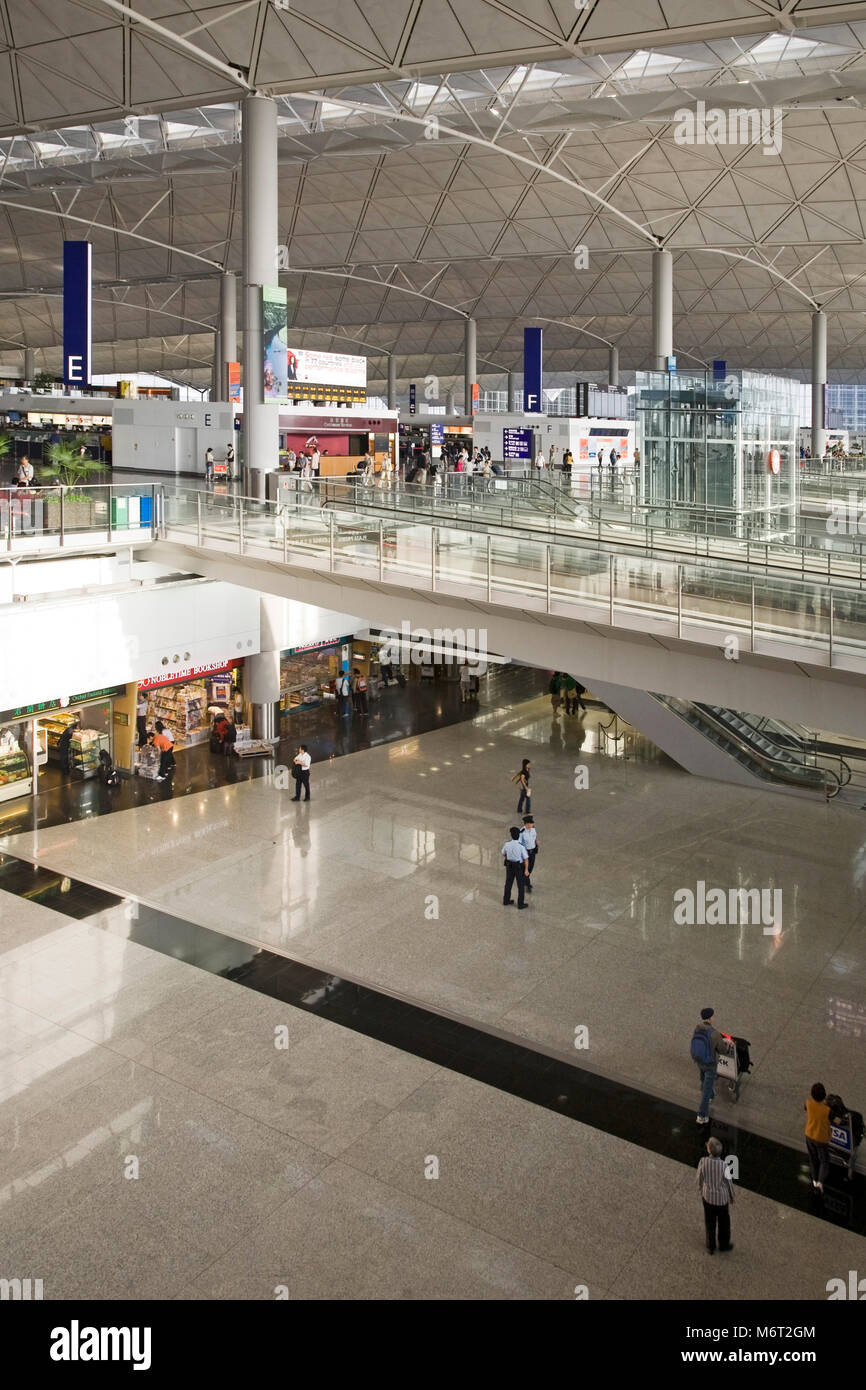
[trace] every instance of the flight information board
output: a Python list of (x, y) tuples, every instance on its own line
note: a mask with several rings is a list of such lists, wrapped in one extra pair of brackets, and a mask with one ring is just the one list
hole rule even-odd
[(533, 432), (532, 428), (503, 428), (503, 460), (528, 460), (532, 458)]

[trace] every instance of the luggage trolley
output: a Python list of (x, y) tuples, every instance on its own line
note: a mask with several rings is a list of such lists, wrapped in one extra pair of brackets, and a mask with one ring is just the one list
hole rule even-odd
[(739, 1098), (741, 1078), (751, 1070), (751, 1064), (749, 1051), (750, 1045), (747, 1040), (722, 1033), (725, 1043), (725, 1050), (717, 1054), (717, 1074), (723, 1078), (734, 1101)]
[(842, 1115), (837, 1116), (835, 1122), (831, 1123), (829, 1157), (831, 1163), (846, 1168), (845, 1181), (853, 1181), (858, 1148), (863, 1135), (863, 1116), (858, 1112), (845, 1111)]

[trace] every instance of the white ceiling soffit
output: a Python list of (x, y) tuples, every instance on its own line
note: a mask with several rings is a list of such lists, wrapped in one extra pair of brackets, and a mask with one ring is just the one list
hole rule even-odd
[[(384, 380), (384, 352), (395, 351), (401, 380), (439, 373), (444, 389), (462, 369), (462, 314), (475, 314), (483, 373), (521, 366), (523, 324), (537, 316), (575, 324), (545, 325), (546, 363), (555, 384), (606, 371), (606, 338), (619, 346), (622, 369), (645, 365), (649, 352), (650, 242), (579, 189), (582, 184), (667, 243), (673, 251), (677, 347), (685, 356), (808, 371), (811, 301), (828, 304), (831, 373), (866, 370), (866, 3), (794, 4), (778, 29), (764, 0), (663, 0), (602, 1), (582, 10), (562, 0), (292, 0), (288, 13), (260, 0), (204, 5), (175, 0), (131, 0), (137, 15), (168, 31), (144, 30), (118, 0), (0, 0), (5, 53), (0, 53), (0, 233), (0, 354), (34, 345), (38, 364), (60, 365), (62, 239), (87, 235), (94, 245), (94, 352), (97, 369), (165, 371), (204, 383), (211, 368), (220, 266), (241, 267), (238, 99), (265, 76), (280, 99), (279, 226), (294, 273), (285, 275), (296, 332), (307, 345), (367, 352), (373, 381)], [(700, 100), (715, 108), (779, 106), (783, 111), (781, 148), (768, 157), (758, 146), (684, 146), (675, 139), (675, 112)], [(417, 118), (430, 110), (444, 122), (440, 139), (429, 140)], [(576, 246), (588, 247), (588, 268), (575, 267)], [(193, 59), (184, 44), (200, 44), (207, 59)], [(231, 82), (232, 63), (250, 70)]]
[[(51, 125), (113, 118), (233, 99), (251, 87), (285, 94), (315, 86), (324, 89), (505, 67), (524, 61), (556, 65), (618, 53), (644, 53), (687, 61), (687, 45), (737, 42), (742, 51), (752, 35), (766, 36), (774, 11), (764, 0), (592, 0), (583, 9), (570, 0), (297, 0), (280, 9), (274, 0), (203, 3), (184, 0), (5, 0), (0, 16), (6, 50), (0, 58), (0, 134), (22, 133)], [(792, 34), (817, 25), (846, 30), (866, 17), (866, 0), (796, 0), (785, 7), (777, 27)], [(791, 42), (789, 54), (772, 44), (765, 61), (809, 60), (804, 46)]]

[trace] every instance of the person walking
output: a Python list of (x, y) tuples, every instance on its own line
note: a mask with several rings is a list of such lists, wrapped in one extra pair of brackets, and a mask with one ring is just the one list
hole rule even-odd
[(355, 713), (366, 716), (368, 712), (367, 695), (367, 682), (359, 668), (354, 668), (351, 686)]
[(711, 1006), (701, 1009), (700, 1021), (695, 1028), (691, 1042), (691, 1056), (700, 1070), (701, 1096), (696, 1120), (699, 1125), (709, 1124), (709, 1106), (714, 1096), (714, 1084), (717, 1074), (717, 1058), (723, 1044), (722, 1034), (713, 1026), (714, 1010)]
[(530, 769), (531, 765), (530, 759), (523, 759), (521, 769), (515, 778), (520, 789), (519, 799), (516, 813), (521, 814), (525, 807), (527, 814), (531, 813)]
[(311, 758), (306, 745), (301, 744), (293, 761), (293, 769), (297, 768), (296, 779), (296, 793), (292, 800), (300, 801), (302, 787), (305, 792), (304, 801), (310, 802), (310, 776)]
[(213, 448), (209, 446), (206, 450), (205, 455), (205, 474), (206, 482), (212, 481), (214, 474), (214, 453)]
[(139, 691), (137, 699), (136, 712), (136, 723), (138, 743), (139, 750), (147, 744), (147, 711), (148, 705), (146, 693), (143, 691)]
[(61, 773), (68, 776), (71, 769), (70, 765), (71, 743), (80, 726), (80, 721), (76, 719), (65, 726), (58, 739), (57, 744)]
[(503, 906), (513, 905), (512, 888), (516, 881), (517, 886), (518, 900), (517, 905), (519, 910), (526, 908), (525, 893), (529, 856), (527, 850), (520, 842), (520, 831), (518, 827), (510, 827), (510, 839), (506, 841), (502, 848), (502, 855), (506, 873), (503, 900)]
[(520, 833), (519, 840), (527, 851), (529, 858), (526, 873), (526, 887), (528, 892), (532, 893), (532, 883), (531, 878), (539, 847), (537, 833), (532, 815), (524, 815), (523, 820), (523, 828)]
[(537, 474), (539, 477), (541, 473), (547, 466), (543, 448), (539, 448), (535, 458), (534, 465)]
[(460, 688), (461, 704), (465, 703), (471, 698), (472, 690), (472, 674), (468, 662), (464, 662), (460, 670)]
[(349, 710), (350, 698), (352, 693), (350, 680), (347, 672), (344, 669), (337, 678), (336, 685), (336, 692), (339, 705), (339, 712), (340, 716), (345, 716)]
[(173, 749), (174, 738), (170, 731), (161, 721), (157, 720), (155, 726), (155, 732), (152, 745), (160, 752), (160, 759), (157, 780), (164, 781), (174, 769), (176, 764)]
[(230, 479), (234, 474), (235, 452), (233, 443), (229, 442), (226, 451), (226, 458), (227, 474)]
[(730, 1237), (730, 1207), (734, 1201), (734, 1189), (730, 1178), (726, 1175), (724, 1161), (722, 1157), (723, 1147), (718, 1139), (710, 1138), (706, 1144), (707, 1156), (700, 1159), (697, 1170), (697, 1187), (703, 1203), (706, 1237), (706, 1247), (709, 1254), (714, 1255), (718, 1233), (718, 1249), (722, 1252), (730, 1251), (733, 1247)]
[(32, 486), (34, 475), (34, 468), (27, 455), (23, 455), (20, 460), (17, 469), (16, 476), (17, 486), (20, 488), (26, 488)]
[(823, 1194), (823, 1186), (829, 1171), (829, 1155), (831, 1112), (826, 1100), (827, 1094), (824, 1085), (816, 1082), (811, 1088), (810, 1095), (806, 1100), (804, 1106), (807, 1117), (805, 1129), (806, 1145), (810, 1164), (813, 1188)]
[(555, 469), (556, 465), (557, 450), (557, 446), (551, 445), (549, 449), (548, 458), (548, 466), (551, 471)]

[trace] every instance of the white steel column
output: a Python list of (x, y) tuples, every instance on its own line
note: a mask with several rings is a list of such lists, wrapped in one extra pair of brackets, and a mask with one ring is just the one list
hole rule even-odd
[(220, 276), (220, 305), (219, 348), (220, 346), (218, 381), (219, 400), (228, 400), (228, 363), (237, 361), (237, 284), (235, 274), (225, 273)]
[(35, 353), (34, 349), (25, 347), (24, 352), (24, 380), (31, 383), (35, 374)]
[(654, 370), (666, 370), (667, 358), (673, 355), (673, 305), (672, 282), (672, 257), (669, 251), (659, 250), (653, 253), (652, 262), (652, 332), (653, 344), (652, 353)]
[(619, 387), (619, 358), (618, 349), (614, 346), (610, 346), (609, 351), (608, 385), (615, 387)]
[(477, 381), (477, 344), (476, 321), (472, 318), (467, 318), (465, 322), (464, 355), (464, 412), (467, 416), (472, 414), (472, 387)]
[(817, 311), (812, 314), (811, 358), (812, 380), (812, 404), (811, 453), (813, 458), (823, 458), (826, 448), (825, 407), (825, 392), (827, 377), (827, 317), (823, 311)]
[(397, 408), (397, 379), (396, 358), (392, 352), (388, 357), (388, 374), (387, 397), (388, 409), (393, 410)]
[(278, 212), (277, 108), (272, 98), (255, 95), (244, 98), (242, 106), (243, 203), (244, 377), (243, 447), (245, 468), (259, 470), (262, 474), (277, 468), (279, 443), (279, 409), (278, 404), (264, 401), (262, 286), (277, 284)]

